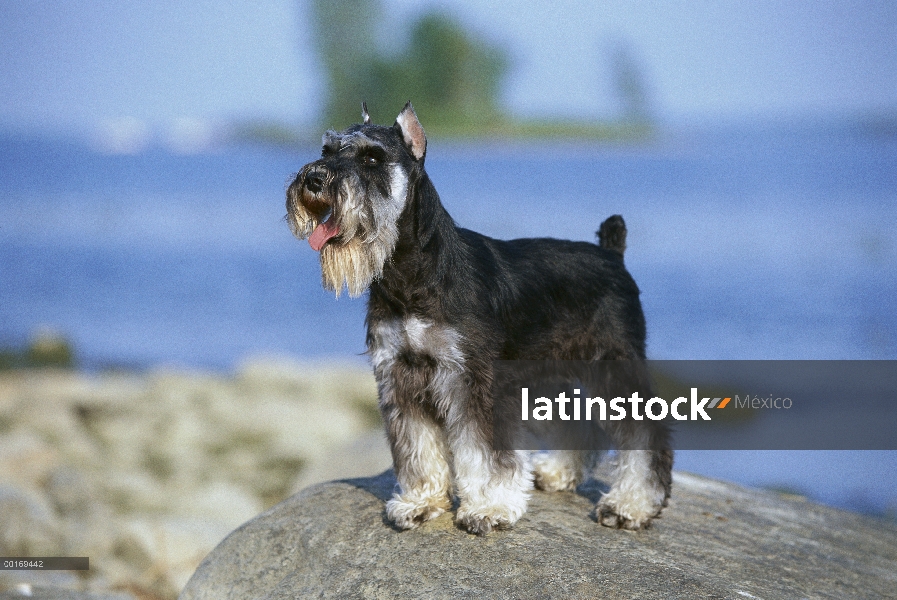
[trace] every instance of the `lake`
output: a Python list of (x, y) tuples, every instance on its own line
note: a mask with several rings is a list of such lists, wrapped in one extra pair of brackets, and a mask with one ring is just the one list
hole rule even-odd
[[(430, 141), (426, 167), (447, 208), (460, 225), (500, 238), (539, 236), (591, 240), (602, 219), (622, 213), (629, 228), (626, 264), (641, 288), (649, 334), (648, 354), (655, 359), (896, 359), (897, 350), (897, 137), (846, 122), (679, 129), (641, 146), (584, 142), (522, 143)], [(76, 141), (0, 134), (0, 346), (21, 347), (37, 327), (50, 327), (71, 339), (83, 368), (177, 366), (227, 371), (248, 355), (271, 354), (317, 359), (364, 360), (364, 300), (336, 299), (321, 289), (317, 258), (306, 242), (292, 239), (284, 220), (284, 188), (301, 165), (317, 157), (318, 149), (296, 150), (232, 147), (201, 155), (178, 155), (158, 146), (134, 156), (106, 155)], [(825, 502), (871, 512), (897, 508), (897, 452), (771, 453), (680, 452), (676, 467), (756, 485), (779, 485), (801, 490)]]

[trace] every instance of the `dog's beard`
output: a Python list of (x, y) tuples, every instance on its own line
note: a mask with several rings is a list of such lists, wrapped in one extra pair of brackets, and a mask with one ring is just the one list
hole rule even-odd
[(396, 165), (392, 172), (389, 197), (377, 197), (373, 199), (370, 213), (366, 212), (346, 185), (340, 189), (341, 205), (339, 224), (341, 241), (325, 244), (320, 251), (323, 287), (339, 297), (345, 284), (350, 297), (357, 297), (363, 294), (373, 281), (381, 277), (385, 263), (392, 254), (398, 239), (398, 219), (404, 206), (407, 189), (407, 179), (402, 169)]
[(313, 198), (314, 195), (304, 190), (304, 185), (300, 184), (304, 179), (311, 165), (307, 165), (296, 177), (296, 182), (290, 186), (287, 192), (287, 212), (286, 219), (289, 227), (294, 236), (300, 240), (308, 238), (319, 223), (319, 219), (307, 209), (305, 207), (302, 202), (304, 195), (308, 194), (308, 197)]
[(290, 229), (294, 236), (301, 240), (308, 238), (318, 224), (317, 219), (302, 207), (297, 200), (291, 199), (291, 203), (289, 206), (286, 219)]
[(338, 298), (345, 284), (350, 297), (357, 297), (363, 294), (373, 281), (381, 276), (385, 262), (393, 248), (381, 243), (365, 243), (359, 238), (354, 238), (343, 244), (327, 244), (321, 249), (320, 258), (322, 273), (322, 284), (325, 289), (335, 292)]

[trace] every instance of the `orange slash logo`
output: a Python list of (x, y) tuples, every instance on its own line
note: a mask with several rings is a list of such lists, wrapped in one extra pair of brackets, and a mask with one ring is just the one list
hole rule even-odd
[(723, 399), (719, 398), (714, 398), (708, 408), (717, 408), (721, 409), (725, 407), (729, 402), (732, 399), (728, 397)]

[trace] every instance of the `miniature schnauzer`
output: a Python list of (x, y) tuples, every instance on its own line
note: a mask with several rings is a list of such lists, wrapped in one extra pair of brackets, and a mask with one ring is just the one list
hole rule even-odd
[[(353, 298), (368, 290), (367, 344), (378, 387), (380, 408), (386, 427), (399, 488), (386, 506), (387, 517), (400, 529), (411, 529), (451, 509), (455, 493), (459, 501), (455, 521), (471, 533), (482, 534), (513, 525), (525, 511), (533, 483), (545, 490), (574, 490), (582, 473), (576, 453), (563, 451), (532, 456), (526, 451), (493, 449), (491, 386), (494, 360), (592, 360), (645, 358), (645, 327), (638, 289), (623, 265), (626, 231), (622, 218), (614, 215), (601, 225), (598, 244), (547, 239), (496, 240), (454, 225), (424, 168), (427, 142), (424, 131), (409, 101), (391, 126), (373, 125), (363, 104), (363, 124), (324, 133), (322, 157), (302, 168), (287, 191), (287, 219), (293, 233), (320, 253), (323, 286), (339, 295), (344, 285)], [(629, 529), (646, 528), (670, 498), (672, 455), (666, 429), (655, 422), (631, 422), (606, 429), (617, 448), (639, 447), (619, 452), (615, 481), (596, 506), (595, 519), (604, 525)]]

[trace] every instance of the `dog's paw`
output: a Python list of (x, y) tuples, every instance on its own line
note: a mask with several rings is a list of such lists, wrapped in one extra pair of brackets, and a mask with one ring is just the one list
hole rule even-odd
[(536, 488), (547, 492), (568, 491), (575, 490), (578, 483), (579, 478), (573, 470), (564, 468), (558, 468), (553, 464), (544, 464), (535, 463), (533, 471), (533, 479)]
[(450, 506), (450, 501), (446, 498), (421, 498), (412, 500), (404, 496), (396, 495), (386, 503), (386, 512), (388, 519), (394, 523), (397, 528), (405, 530), (415, 528), (425, 522), (436, 518), (445, 512)]
[(456, 521), (456, 523), (470, 533), (480, 536), (484, 536), (494, 530), (500, 530), (510, 528), (516, 520), (505, 514), (485, 514), (463, 513), (459, 512)]
[(600, 525), (619, 529), (636, 530), (649, 528), (653, 519), (659, 515), (662, 509), (662, 503), (656, 503), (643, 500), (631, 500), (626, 502), (616, 501), (608, 493), (597, 505), (594, 512), (595, 519)]
[(534, 471), (534, 483), (536, 488), (547, 492), (570, 491), (575, 490), (578, 484), (578, 478), (567, 472), (550, 472)]
[(565, 451), (545, 451), (536, 453), (530, 458), (535, 488), (550, 492), (575, 490), (581, 478), (582, 470), (581, 462), (582, 458), (580, 453)]
[(485, 535), (494, 530), (500, 530), (509, 528), (515, 524), (523, 514), (523, 510), (510, 508), (505, 506), (474, 507), (462, 503), (457, 512), (456, 523), (470, 533), (481, 536)]

